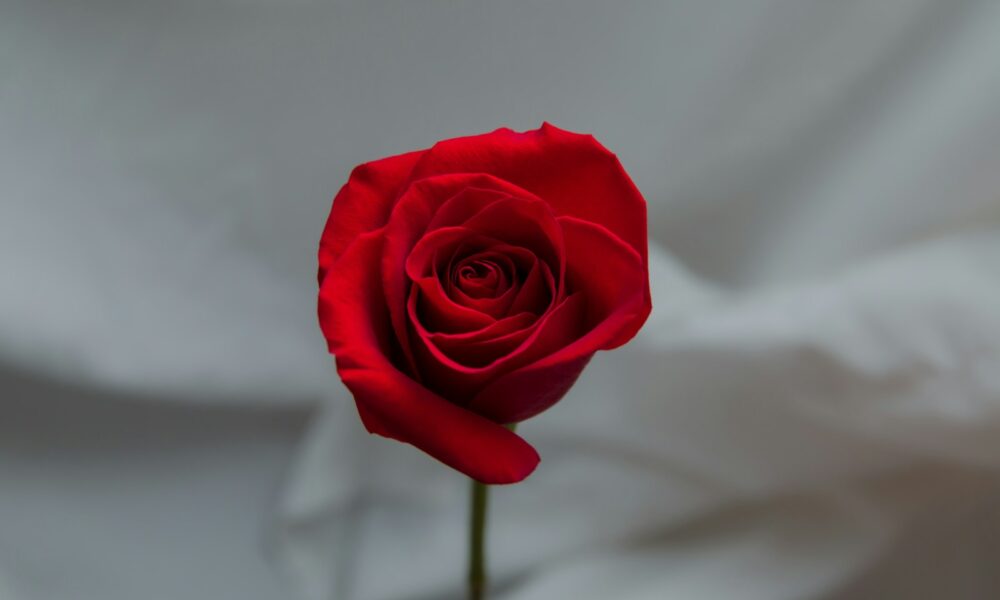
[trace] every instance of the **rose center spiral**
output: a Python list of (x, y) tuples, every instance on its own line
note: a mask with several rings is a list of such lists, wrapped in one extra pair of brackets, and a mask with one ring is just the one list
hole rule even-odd
[(475, 298), (494, 297), (506, 290), (509, 286), (511, 275), (494, 257), (482, 256), (471, 256), (460, 261), (453, 269), (451, 275), (451, 284), (468, 296)]

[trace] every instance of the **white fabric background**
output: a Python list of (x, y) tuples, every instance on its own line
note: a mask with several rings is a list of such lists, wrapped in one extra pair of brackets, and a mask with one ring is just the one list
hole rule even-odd
[(623, 350), (598, 356), (565, 401), (521, 427), (544, 461), (528, 482), (494, 491), (490, 556), (500, 599), (984, 599), (1000, 597), (1000, 105), (1000, 4), (988, 0), (560, 2), (533, 3), (230, 1), (145, 2), (2, 1), (0, 21), (0, 600), (147, 600), (204, 599), (413, 600), (458, 599), (464, 562), (466, 481), (410, 448), (364, 434), (314, 322), (314, 249), (333, 194), (356, 163), (503, 125), (528, 130), (543, 121), (594, 134), (618, 155), (650, 202), (654, 313), (641, 335)]

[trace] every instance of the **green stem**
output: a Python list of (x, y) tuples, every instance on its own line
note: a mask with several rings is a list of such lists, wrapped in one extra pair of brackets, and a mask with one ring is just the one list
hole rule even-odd
[[(486, 600), (487, 577), (485, 551), (486, 529), (489, 485), (472, 480), (471, 490), (468, 585), (468, 600)], [(510, 424), (506, 426), (513, 433), (517, 424)]]
[(488, 505), (488, 486), (473, 479), (471, 491), (471, 510), (468, 585), (469, 600), (481, 600), (485, 599), (486, 581), (485, 552), (486, 520)]

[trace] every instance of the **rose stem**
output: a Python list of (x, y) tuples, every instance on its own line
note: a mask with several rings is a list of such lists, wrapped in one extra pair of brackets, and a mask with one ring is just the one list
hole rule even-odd
[(469, 600), (483, 600), (486, 586), (486, 572), (484, 550), (486, 520), (488, 505), (488, 486), (472, 479), (469, 562), (468, 583), (469, 587)]
[[(489, 486), (471, 479), (470, 528), (469, 562), (468, 581), (468, 600), (484, 600), (486, 596), (487, 579), (485, 555), (486, 523), (487, 519)], [(517, 424), (510, 424), (506, 426), (513, 433)]]

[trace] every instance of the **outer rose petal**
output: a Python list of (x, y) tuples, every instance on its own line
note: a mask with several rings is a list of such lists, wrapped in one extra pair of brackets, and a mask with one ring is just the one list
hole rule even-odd
[(412, 180), (447, 173), (487, 173), (525, 189), (546, 201), (557, 215), (566, 215), (601, 224), (632, 247), (642, 258), (644, 265), (647, 260), (646, 202), (615, 156), (591, 136), (572, 133), (543, 122), (541, 129), (519, 133), (504, 128), (490, 133), (441, 141), (420, 158), (412, 173)]
[(320, 241), (319, 256), (319, 280), (321, 284), (327, 270), (356, 237), (379, 228), (385, 224), (400, 193), (415, 163), (426, 150), (421, 150), (374, 161), (360, 165), (353, 170), (348, 181), (336, 195)]
[(636, 252), (601, 226), (569, 217), (559, 217), (563, 228), (568, 264), (567, 284), (587, 297), (591, 328), (575, 341), (527, 366), (495, 379), (480, 392), (468, 406), (472, 410), (502, 423), (517, 422), (538, 414), (556, 402), (567, 392), (596, 351), (616, 348), (632, 338), (650, 314), (647, 266)]
[(423, 387), (397, 369), (387, 357), (391, 344), (391, 331), (378, 269), (373, 269), (381, 257), (383, 244), (382, 231), (362, 235), (344, 250), (321, 285), (319, 304), (319, 320), (332, 350), (336, 355), (338, 373), (355, 398), (363, 423), (371, 432), (412, 444), (439, 460), (479, 481), (492, 484), (512, 483), (524, 480), (535, 468), (539, 460), (536, 451), (521, 438), (500, 425), (447, 401)]
[(637, 254), (602, 226), (570, 217), (559, 217), (564, 234), (568, 253), (572, 256), (568, 264), (567, 283), (575, 292), (584, 294), (588, 301), (588, 318), (593, 326), (585, 337), (602, 340), (599, 350), (615, 349), (630, 340), (642, 326), (652, 309), (648, 284), (648, 267)]

